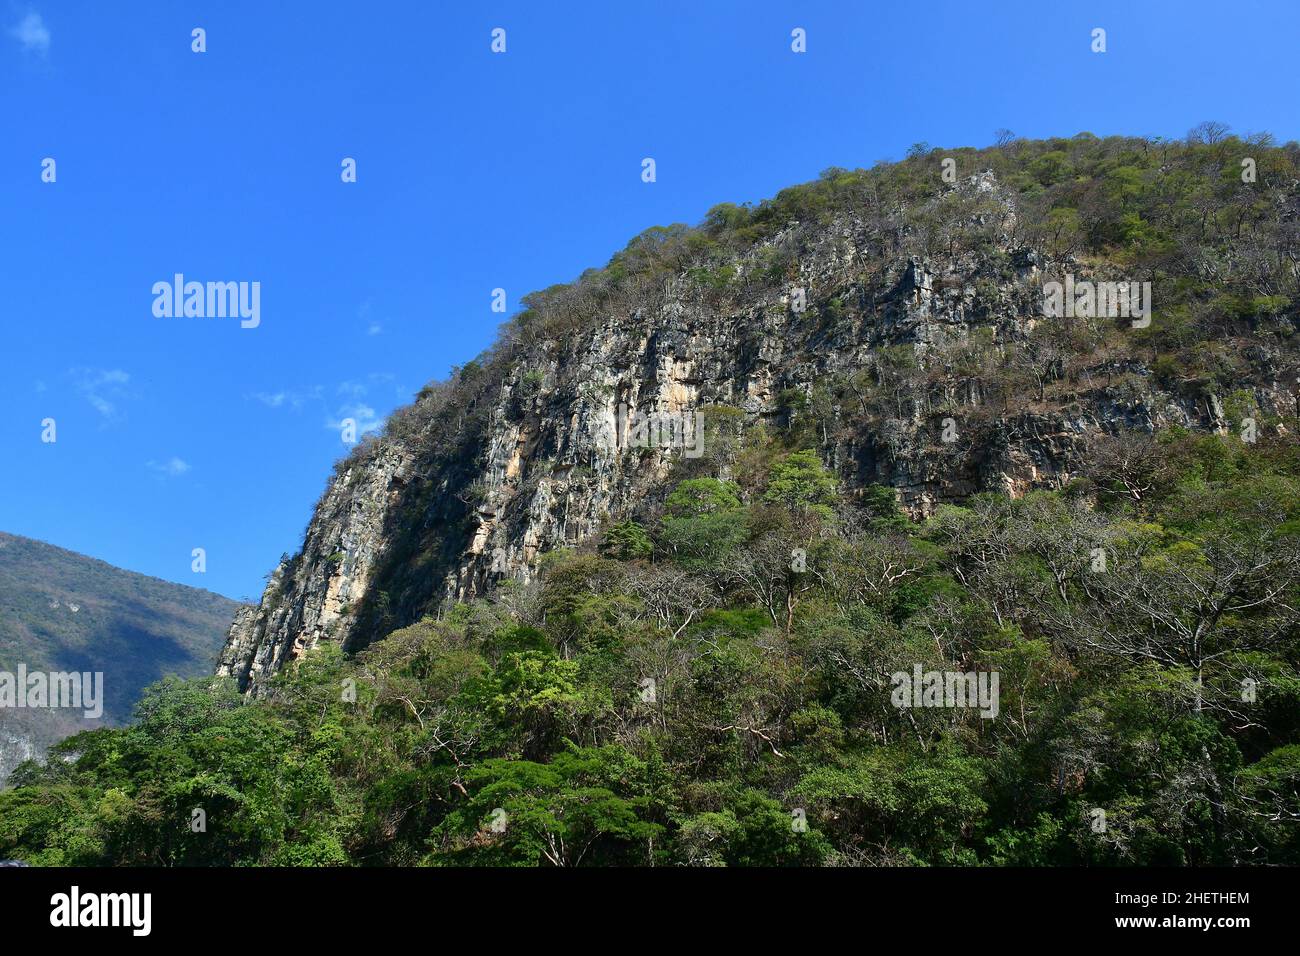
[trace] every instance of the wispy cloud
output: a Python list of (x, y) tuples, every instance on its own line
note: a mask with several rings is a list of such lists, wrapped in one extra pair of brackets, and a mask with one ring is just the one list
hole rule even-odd
[(191, 466), (186, 462), (178, 457), (173, 456), (166, 461), (160, 462), (151, 460), (146, 463), (148, 468), (165, 477), (179, 477), (191, 470)]
[(380, 321), (375, 318), (371, 299), (367, 299), (362, 302), (357, 311), (357, 317), (366, 323), (366, 334), (369, 336), (375, 336), (383, 333), (383, 327)]
[(120, 369), (101, 369), (78, 367), (69, 370), (68, 374), (75, 390), (80, 395), (107, 420), (113, 420), (119, 417), (119, 403), (129, 397), (130, 374)]
[(322, 399), (323, 389), (318, 385), (303, 391), (254, 392), (245, 397), (259, 402), (271, 408), (289, 407), (295, 410), (301, 409), (307, 402)]
[(19, 42), (23, 47), (25, 51), (43, 56), (47, 54), (50, 46), (51, 35), (40, 14), (34, 11), (29, 11), (17, 23), (8, 30), (8, 34)]
[(355, 424), (355, 431), (358, 436), (378, 430), (383, 424), (383, 419), (378, 416), (374, 408), (363, 403), (358, 402), (346, 404), (340, 408), (336, 419), (326, 421), (325, 428), (336, 431), (341, 431), (344, 425), (345, 420), (351, 419)]
[(385, 417), (376, 411), (370, 394), (379, 393), (379, 404), (386, 404), (385, 394), (390, 388), (399, 399), (406, 396), (392, 373), (371, 373), (362, 378), (346, 380), (334, 387), (332, 398), (321, 385), (297, 391), (291, 389), (248, 393), (245, 397), (259, 402), (269, 408), (299, 410), (309, 403), (317, 404), (324, 414), (323, 427), (333, 431), (341, 431), (349, 418), (354, 423), (357, 436), (376, 431), (382, 427)]

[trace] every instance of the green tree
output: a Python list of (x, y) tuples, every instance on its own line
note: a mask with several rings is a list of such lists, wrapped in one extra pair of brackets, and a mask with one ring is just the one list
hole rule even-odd
[(649, 558), (653, 553), (654, 547), (653, 542), (643, 526), (629, 519), (617, 523), (606, 529), (602, 537), (601, 552), (619, 560), (631, 560)]
[(823, 466), (815, 451), (806, 450), (790, 453), (774, 463), (768, 476), (767, 488), (763, 496), (764, 501), (782, 506), (791, 512), (806, 515), (812, 514), (828, 519), (833, 515), (837, 484), (834, 476)]

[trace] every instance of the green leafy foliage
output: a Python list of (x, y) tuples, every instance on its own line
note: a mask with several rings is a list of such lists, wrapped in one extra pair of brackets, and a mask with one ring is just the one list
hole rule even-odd
[[(644, 866), (1290, 864), (1300, 863), (1300, 665), (1295, 638), (1300, 617), (1300, 448), (1281, 438), (1251, 446), (1234, 438), (1170, 432), (1103, 466), (1158, 455), (1159, 481), (1134, 468), (1085, 492), (978, 496), (921, 524), (906, 520), (888, 489), (867, 489), (849, 516), (815, 454), (781, 453), (751, 484), (686, 478), (667, 497), (658, 522), (624, 523), (599, 555), (583, 551), (549, 554), (540, 582), (399, 630), (350, 660), (326, 645), (278, 677), (264, 698), (244, 700), (226, 680), (165, 681), (147, 692), (130, 727), (81, 733), (58, 746), (48, 763), (24, 763), (0, 799), (0, 855), (55, 865), (341, 865)], [(915, 668), (999, 673), (999, 716), (990, 720), (971, 707), (898, 708), (890, 676)], [(1104, 491), (1125, 479), (1148, 489), (1138, 500)], [(791, 569), (788, 541), (805, 545), (806, 568)], [(725, 531), (725, 559), (704, 545)]]

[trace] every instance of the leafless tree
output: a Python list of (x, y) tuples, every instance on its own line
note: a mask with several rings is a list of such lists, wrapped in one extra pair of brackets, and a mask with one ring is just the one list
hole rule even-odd
[(1089, 450), (1090, 461), (1085, 473), (1095, 481), (1102, 496), (1125, 495), (1135, 504), (1139, 505), (1168, 478), (1171, 465), (1167, 451), (1161, 448), (1154, 438), (1142, 432), (1128, 431), (1099, 440)]
[(1081, 646), (1132, 660), (1190, 669), (1196, 685), (1195, 708), (1200, 711), (1208, 699), (1202, 688), (1206, 667), (1243, 652), (1268, 649), (1294, 633), (1300, 619), (1296, 592), (1300, 582), (1300, 543), (1282, 509), (1266, 499), (1259, 501), (1248, 530), (1208, 531), (1193, 539), (1166, 545), (1159, 531), (1136, 528), (1127, 539), (1115, 541), (1104, 573), (1090, 573), (1081, 579), (1092, 602), (1067, 610), (1041, 609), (1067, 638)]

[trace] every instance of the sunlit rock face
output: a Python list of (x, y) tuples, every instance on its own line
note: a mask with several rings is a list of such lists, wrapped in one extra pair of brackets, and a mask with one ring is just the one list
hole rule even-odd
[[(639, 447), (610, 440), (622, 408), (630, 414), (679, 416), (724, 407), (743, 428), (806, 426), (808, 442), (839, 475), (848, 496), (872, 483), (892, 486), (904, 508), (916, 518), (985, 490), (1018, 496), (1034, 488), (1060, 488), (1078, 475), (1093, 440), (1124, 428), (1228, 428), (1215, 401), (1191, 402), (1162, 393), (1140, 354), (1081, 356), (1077, 344), (1031, 353), (1028, 336), (1043, 319), (1044, 278), (1066, 271), (1085, 278), (1099, 265), (1051, 260), (1021, 234), (1015, 201), (988, 172), (961, 181), (939, 200), (960, 211), (938, 237), (922, 237), (895, 212), (863, 206), (815, 228), (795, 222), (704, 275), (689, 267), (639, 282), (632, 291), (553, 308), (546, 330), (509, 328), (495, 348), (448, 383), (430, 388), (339, 468), (316, 508), (301, 553), (278, 566), (258, 607), (243, 610), (232, 627), (218, 669), (255, 695), (278, 669), (327, 640), (354, 651), (452, 602), (474, 599), (503, 579), (530, 582), (545, 551), (588, 543), (607, 521), (652, 514), (678, 477), (703, 473), (726, 477), (733, 463), (707, 441), (698, 459), (678, 447)], [(973, 356), (980, 349), (1023, 361), (1023, 373), (993, 389)], [(1266, 387), (1255, 394), (1261, 410), (1293, 409), (1288, 395)], [(785, 272), (772, 278), (778, 256)]]

